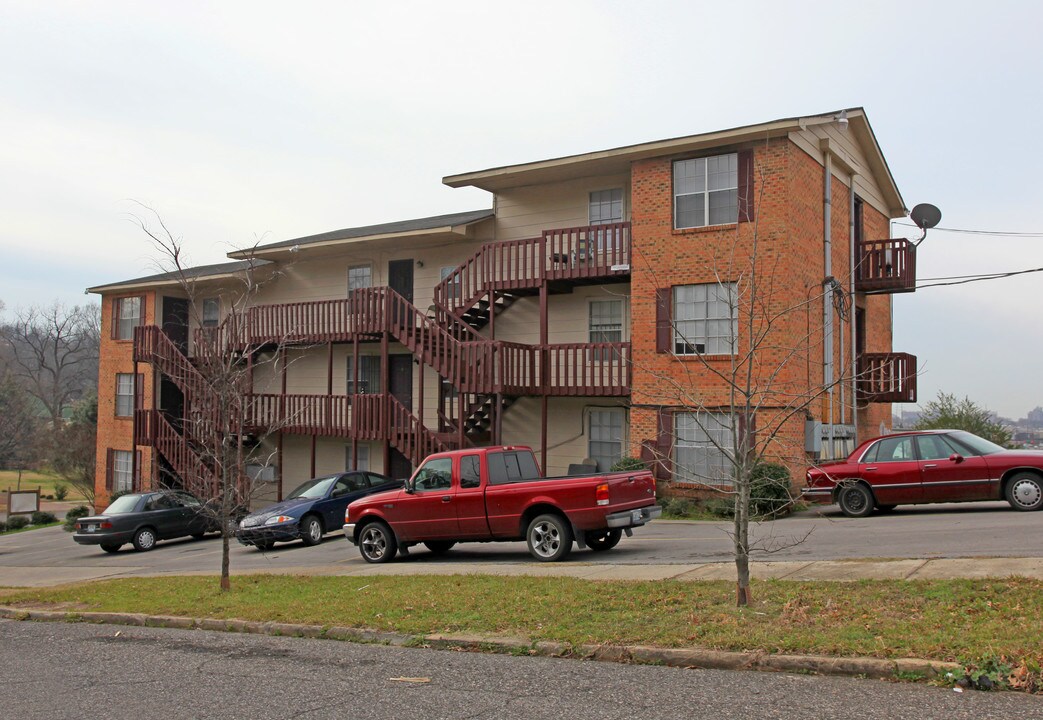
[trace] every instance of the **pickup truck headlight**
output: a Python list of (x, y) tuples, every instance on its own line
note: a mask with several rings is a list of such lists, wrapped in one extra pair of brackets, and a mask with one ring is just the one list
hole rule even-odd
[(271, 525), (283, 523), (288, 522), (295, 520), (295, 518), (280, 515), (278, 516), (274, 516), (269, 518), (265, 521), (265, 525)]

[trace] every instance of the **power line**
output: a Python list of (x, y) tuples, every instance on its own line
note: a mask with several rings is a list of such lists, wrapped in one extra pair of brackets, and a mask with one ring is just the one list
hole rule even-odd
[(931, 282), (934, 280), (944, 280), (947, 278), (938, 278), (924, 279), (931, 283), (925, 285), (917, 283), (916, 289), (964, 284), (973, 282), (1006, 278), (1030, 273), (1043, 272), (1043, 267), (1036, 268), (1010, 272), (976, 276), (962, 276), (966, 279), (953, 279), (948, 282)]
[[(941, 231), (966, 234), (1017, 237), (1036, 238), (1043, 238), (1043, 233), (1027, 232), (992, 231), (963, 229), (940, 227), (934, 227), (932, 231)], [(901, 225), (911, 227), (919, 227), (912, 223), (897, 221), (892, 221), (897, 225)]]

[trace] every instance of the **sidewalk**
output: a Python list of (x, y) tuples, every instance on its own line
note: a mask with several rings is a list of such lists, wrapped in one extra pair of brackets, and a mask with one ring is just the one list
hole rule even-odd
[[(365, 577), (415, 575), (481, 575), (555, 577), (572, 577), (594, 581), (620, 580), (647, 581), (671, 580), (682, 581), (735, 580), (734, 563), (612, 565), (575, 562), (553, 563), (485, 563), (481, 562), (411, 563), (407, 560), (384, 565), (364, 565), (357, 562), (244, 571), (232, 569), (233, 576), (268, 574)], [(755, 562), (750, 566), (753, 580), (822, 581), (854, 581), (865, 579), (909, 580), (1002, 577), (1016, 576), (1043, 579), (1043, 558), (946, 558), (930, 559)], [(78, 582), (126, 577), (160, 577), (174, 575), (215, 575), (212, 571), (143, 573), (141, 567), (50, 567), (43, 573), (39, 567), (0, 566), (0, 585), (11, 587), (46, 587)]]

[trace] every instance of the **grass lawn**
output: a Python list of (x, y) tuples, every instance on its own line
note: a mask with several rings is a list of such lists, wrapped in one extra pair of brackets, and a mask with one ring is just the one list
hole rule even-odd
[(1043, 614), (1043, 581), (1026, 579), (821, 582), (756, 581), (752, 606), (741, 610), (733, 605), (734, 587), (731, 582), (595, 582), (576, 579), (479, 576), (339, 577), (235, 576), (231, 593), (220, 593), (214, 577), (145, 578), (95, 582), (60, 589), (0, 590), (0, 604), (48, 606), (70, 610), (116, 611), (217, 618), (349, 626), (412, 633), (490, 634), (578, 644), (625, 644), (889, 658), (910, 657), (963, 663), (967, 667), (1018, 666), (1038, 678), (1043, 658), (1039, 619)]
[(27, 532), (38, 529), (49, 527), (52, 527), (63, 524), (61, 520), (55, 522), (38, 525), (29, 525), (23, 528), (14, 530), (10, 530), (0, 533), (0, 536)]
[(27, 471), (22, 471), (20, 486), (18, 479), (18, 470), (0, 470), (0, 505), (6, 505), (6, 494), (8, 490), (31, 490), (39, 488), (42, 495), (54, 495), (54, 484), (59, 483), (67, 486), (69, 493), (65, 501), (85, 501), (84, 497), (80, 494), (68, 483), (63, 481), (57, 475)]

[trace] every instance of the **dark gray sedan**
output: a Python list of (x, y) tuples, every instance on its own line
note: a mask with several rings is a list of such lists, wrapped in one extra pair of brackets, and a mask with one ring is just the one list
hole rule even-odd
[(104, 552), (115, 553), (126, 543), (131, 543), (138, 552), (152, 550), (158, 541), (187, 536), (202, 538), (205, 533), (218, 530), (220, 526), (212, 513), (208, 513), (199, 499), (184, 491), (161, 491), (155, 492), (126, 494), (118, 497), (99, 515), (78, 519), (73, 539), (82, 545), (99, 545)]

